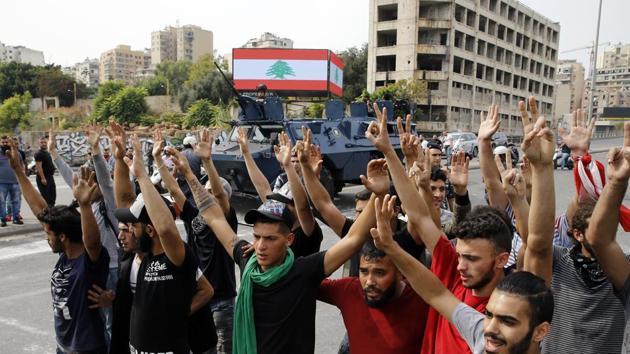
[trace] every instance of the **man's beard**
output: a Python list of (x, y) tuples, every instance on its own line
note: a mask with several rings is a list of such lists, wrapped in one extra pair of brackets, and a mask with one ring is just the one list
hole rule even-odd
[(495, 274), (494, 271), (496, 263), (494, 260), (491, 267), (491, 270), (484, 274), (480, 280), (475, 283), (465, 287), (472, 290), (477, 290), (481, 289), (487, 285), (491, 282)]
[(137, 238), (138, 244), (138, 250), (142, 253), (150, 253), (152, 246), (152, 240), (147, 231), (146, 225), (142, 225), (142, 231), (141, 235)]
[[(525, 337), (521, 340), (509, 347), (508, 350), (509, 354), (525, 354), (529, 348), (534, 331), (536, 327), (531, 327)], [(487, 336), (497, 340), (503, 341), (503, 339), (499, 338), (493, 334), (488, 334)]]
[(364, 289), (364, 293), (365, 301), (368, 307), (377, 308), (384, 306), (395, 294), (396, 290), (396, 282), (393, 282), (392, 285), (383, 292), (381, 298), (376, 300), (372, 300), (368, 299), (366, 292), (370, 289), (378, 291), (378, 289), (374, 287), (368, 287)]

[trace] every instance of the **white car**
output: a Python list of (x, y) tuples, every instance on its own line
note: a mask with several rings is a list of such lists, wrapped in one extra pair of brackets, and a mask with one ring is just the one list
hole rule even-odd
[(450, 148), (451, 155), (454, 152), (463, 151), (471, 157), (477, 157), (478, 153), (478, 149), (477, 138), (474, 133), (466, 132), (453, 132), (448, 134), (444, 140), (444, 146), (443, 151), (445, 156)]

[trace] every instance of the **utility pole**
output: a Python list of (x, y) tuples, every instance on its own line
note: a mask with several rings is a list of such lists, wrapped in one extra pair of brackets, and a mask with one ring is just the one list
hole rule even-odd
[[(591, 68), (592, 72), (591, 83), (591, 94), (589, 100), (588, 109), (588, 113), (589, 121), (594, 117), (592, 112), (593, 108), (593, 102), (595, 97), (596, 87), (596, 71), (598, 48), (599, 35), (602, 5), (602, 0), (599, 0), (599, 5), (597, 25), (596, 32), (595, 41), (593, 49), (593, 56)], [(594, 116), (596, 117), (596, 113)]]

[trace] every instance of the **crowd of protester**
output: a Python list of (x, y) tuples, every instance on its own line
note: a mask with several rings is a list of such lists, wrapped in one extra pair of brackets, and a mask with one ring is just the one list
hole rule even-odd
[[(318, 299), (339, 308), (346, 331), (338, 353), (513, 353), (625, 353), (629, 346), (626, 315), (630, 309), (630, 262), (615, 239), (619, 223), (625, 231), (630, 230), (630, 211), (622, 205), (630, 175), (630, 122), (624, 125), (624, 145), (611, 149), (604, 164), (593, 159), (588, 150), (594, 125), (581, 110), (574, 113), (570, 130), (562, 132), (563, 160), (573, 159), (576, 185), (570, 205), (556, 218), (554, 168), (557, 140), (533, 98), (519, 104), (523, 126), (523, 162), (513, 161), (509, 149), (493, 150), (492, 137), (501, 127), (496, 105), (481, 115), (478, 137), (479, 163), (487, 204), (472, 206), (469, 191), (469, 159), (462, 150), (451, 154), (448, 167), (442, 166), (442, 144), (436, 139), (426, 139), (413, 133), (410, 117), (398, 118), (397, 129), (403, 159), (389, 141), (387, 114), (374, 105), (374, 118), (365, 135), (383, 156), (370, 161), (360, 178), (365, 188), (355, 195), (355, 218), (345, 216), (320, 182), (323, 159), (307, 128), (303, 128), (303, 139), (293, 143), (285, 133), (280, 134), (274, 154), (285, 172), (270, 184), (251, 155), (246, 131), (240, 128), (237, 143), (262, 205), (244, 214), (244, 221), (252, 227), (250, 242), (238, 236), (238, 219), (231, 203), (232, 185), (220, 176), (212, 161), (213, 136), (205, 129), (186, 139), (183, 152), (167, 145), (159, 129), (154, 134), (152, 151), (145, 157), (137, 136), (128, 136), (122, 126), (111, 122), (107, 128), (92, 126), (87, 131), (92, 158), (75, 173), (56, 151), (54, 132), (39, 140), (40, 150), (35, 153), (37, 190), (29, 180), (17, 142), (4, 136), (0, 143), (0, 217), (4, 225), (6, 212), (5, 194), (11, 194), (13, 221), (22, 222), (13, 194), (21, 194), (42, 225), (52, 251), (59, 254), (50, 279), (57, 353), (237, 353), (315, 353), (315, 316)], [(73, 191), (72, 205), (56, 205), (55, 169)], [(327, 250), (319, 250), (324, 236), (320, 224), (325, 224), (340, 238)], [(346, 263), (349, 276), (333, 279), (328, 277)], [(99, 141), (104, 133), (111, 139), (111, 149), (101, 149)], [(185, 235), (179, 233), (175, 220), (184, 222)], [(207, 183), (200, 182), (202, 168), (206, 170)], [(158, 173), (160, 189), (150, 171)]]

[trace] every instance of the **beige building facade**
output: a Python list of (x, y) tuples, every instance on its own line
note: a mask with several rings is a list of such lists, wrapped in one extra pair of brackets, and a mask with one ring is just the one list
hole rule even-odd
[[(582, 107), (588, 109), (589, 99), (593, 99), (593, 105), (591, 114), (601, 116), (605, 107), (630, 107), (630, 44), (619, 44), (603, 52), (598, 58), (596, 72), (596, 89), (594, 95), (592, 94), (590, 76), (585, 85), (586, 87)], [(600, 121), (597, 125), (605, 125), (607, 122)]]
[(582, 107), (582, 101), (585, 85), (584, 69), (583, 65), (575, 60), (559, 60), (556, 78), (555, 116), (557, 122), (575, 110)]
[(110, 80), (121, 80), (131, 84), (145, 71), (149, 68), (150, 56), (147, 51), (139, 50), (132, 50), (130, 46), (126, 45), (120, 45), (115, 48), (104, 52), (100, 55), (99, 68), (99, 82), (103, 83)]
[(151, 63), (154, 67), (165, 60), (177, 61), (178, 60), (186, 60), (194, 62), (200, 57), (207, 54), (213, 55), (213, 32), (205, 30), (198, 26), (189, 25), (183, 26), (167, 26), (164, 30), (151, 32)]
[(370, 17), (368, 51), (368, 90), (373, 91), (377, 88), (399, 80), (421, 79), (427, 81), (430, 94), (417, 105), (423, 113), (418, 125), (420, 131), (474, 131), (478, 129), (480, 113), (493, 103), (498, 104), (504, 132), (515, 137), (523, 134), (517, 103), (532, 94), (539, 98), (539, 109), (552, 120), (554, 110), (555, 80), (560, 25), (514, 0), (370, 0)]
[(248, 40), (241, 48), (293, 48), (293, 40), (286, 38), (282, 38), (274, 34), (269, 32), (265, 32), (259, 37)]

